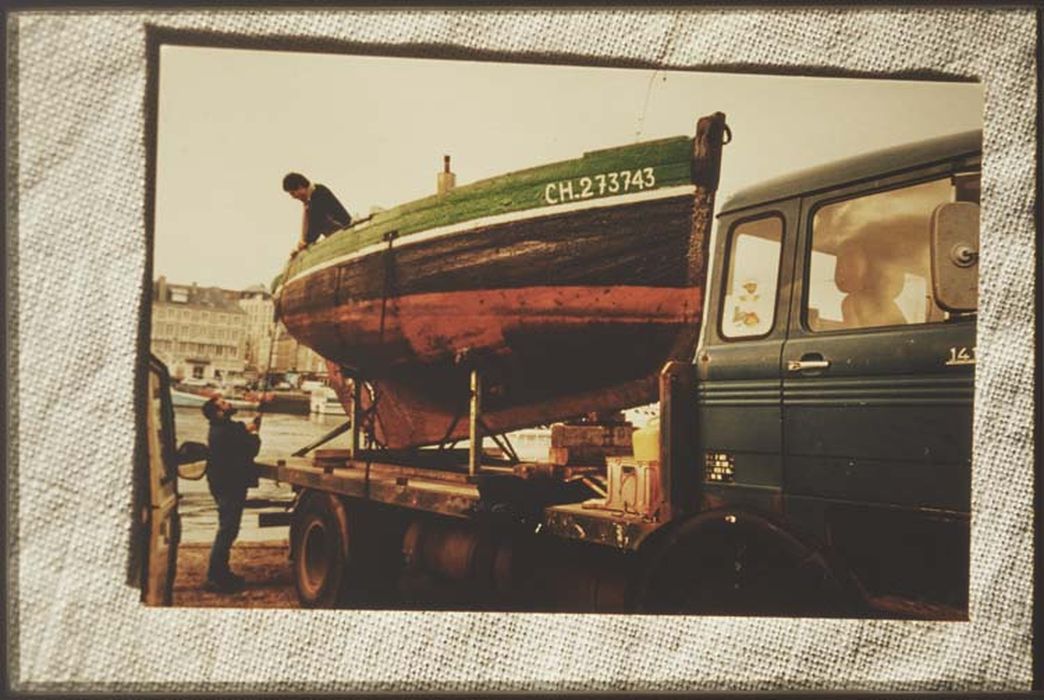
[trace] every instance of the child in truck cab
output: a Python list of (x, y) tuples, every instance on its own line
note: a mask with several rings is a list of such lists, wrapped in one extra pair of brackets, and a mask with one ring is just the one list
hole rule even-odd
[(838, 248), (835, 272), (835, 282), (838, 289), (846, 295), (841, 302), (842, 317), (845, 327), (852, 328), (903, 325), (908, 322), (895, 299), (903, 289), (904, 281), (902, 270), (886, 261), (876, 260), (866, 251), (861, 239), (855, 238), (843, 241)]

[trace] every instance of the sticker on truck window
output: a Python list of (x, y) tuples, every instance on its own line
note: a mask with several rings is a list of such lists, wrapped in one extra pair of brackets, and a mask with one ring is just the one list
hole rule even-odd
[(603, 196), (646, 190), (656, 186), (655, 168), (645, 167), (632, 170), (624, 170), (587, 176), (549, 183), (544, 188), (544, 201), (548, 204), (557, 204)]

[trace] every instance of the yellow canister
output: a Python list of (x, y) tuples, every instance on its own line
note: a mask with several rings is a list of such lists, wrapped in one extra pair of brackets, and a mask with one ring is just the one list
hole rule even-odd
[(659, 462), (660, 458), (659, 448), (660, 440), (660, 425), (659, 416), (655, 416), (649, 420), (645, 426), (635, 431), (632, 436), (633, 443), (634, 457), (637, 461)]

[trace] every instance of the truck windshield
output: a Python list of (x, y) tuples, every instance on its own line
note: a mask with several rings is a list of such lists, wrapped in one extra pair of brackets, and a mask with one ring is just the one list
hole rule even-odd
[(930, 217), (937, 206), (951, 201), (978, 201), (978, 172), (939, 179), (914, 185), (852, 198), (820, 207), (813, 216), (812, 247), (807, 288), (806, 317), (809, 328), (814, 331), (932, 323), (948, 320), (949, 314), (935, 303), (932, 292), (930, 260)]

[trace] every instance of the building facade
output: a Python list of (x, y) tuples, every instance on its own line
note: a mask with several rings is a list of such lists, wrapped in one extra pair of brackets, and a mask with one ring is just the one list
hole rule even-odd
[(262, 285), (256, 285), (240, 293), (236, 303), (247, 315), (244, 349), (244, 357), (247, 373), (257, 376), (270, 366), (269, 357), (272, 347), (272, 334), (276, 330), (273, 322), (274, 310), (274, 303), (271, 296)]
[(152, 327), (151, 340), (152, 352), (166, 364), (173, 378), (181, 380), (191, 378), (219, 382), (242, 378), (246, 364), (245, 347), (249, 316), (230, 296), (229, 292), (218, 288), (168, 283), (162, 275), (153, 285)]
[(323, 375), (327, 373), (326, 362), (322, 357), (290, 336), (281, 322), (277, 327), (278, 335), (274, 347), (274, 356), (272, 366), (272, 372), (289, 372), (319, 374)]

